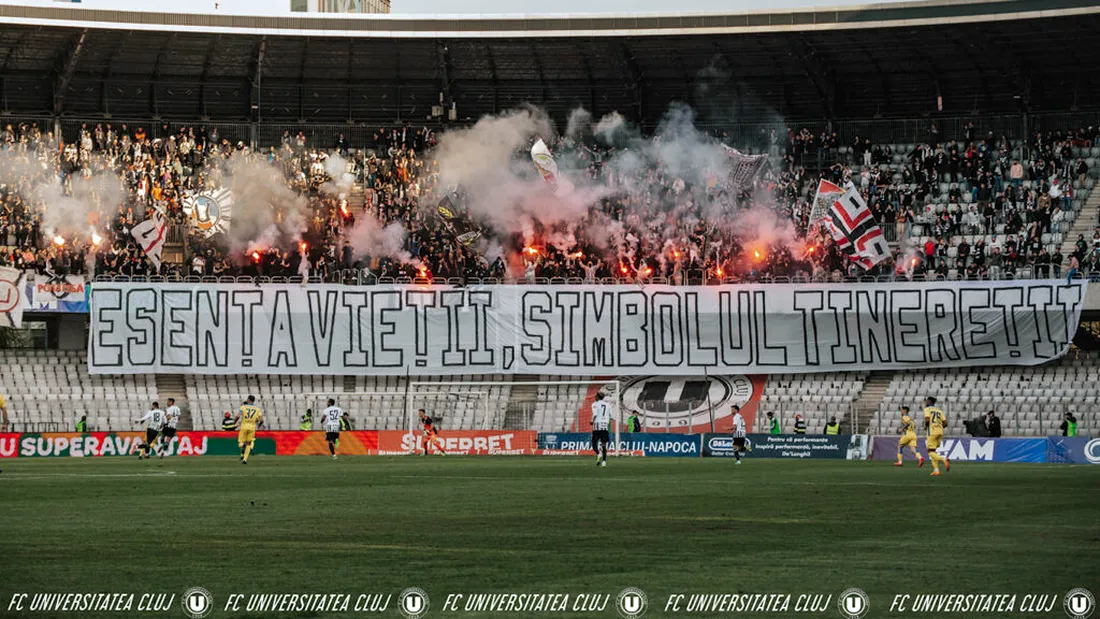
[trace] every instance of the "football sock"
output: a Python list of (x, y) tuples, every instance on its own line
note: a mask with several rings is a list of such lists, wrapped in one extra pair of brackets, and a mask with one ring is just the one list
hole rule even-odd
[(243, 458), (246, 462), (252, 450), (252, 443), (250, 442), (245, 445), (243, 453)]
[(935, 451), (929, 451), (929, 457), (931, 458), (934, 471), (939, 471), (939, 464), (942, 459)]
[(335, 455), (335, 446), (333, 442), (329, 442), (328, 444), (329, 450), (331, 455)]

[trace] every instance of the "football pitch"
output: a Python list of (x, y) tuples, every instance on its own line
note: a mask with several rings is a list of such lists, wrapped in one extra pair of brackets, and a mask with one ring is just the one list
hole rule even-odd
[[(230, 594), (293, 593), (395, 594), (387, 611), (373, 616), (398, 617), (396, 595), (417, 586), (431, 596), (428, 617), (617, 617), (615, 598), (624, 587), (638, 587), (648, 595), (648, 617), (676, 616), (665, 607), (670, 594), (743, 593), (832, 594), (832, 607), (813, 616), (837, 617), (836, 596), (852, 586), (868, 592), (872, 617), (892, 616), (889, 600), (900, 593), (1064, 593), (1075, 586), (1100, 590), (1100, 467), (959, 463), (939, 479), (909, 462), (900, 470), (885, 462), (747, 460), (741, 467), (722, 459), (614, 458), (601, 470), (588, 457), (375, 457), (345, 458), (254, 456), (246, 467), (233, 458), (211, 457), (139, 461), (134, 458), (8, 460), (0, 464), (0, 615), (29, 616), (8, 609), (14, 593), (96, 592), (175, 593), (175, 608), (153, 616), (183, 617), (179, 595), (194, 585), (209, 590), (215, 601), (211, 617), (349, 617), (355, 612), (225, 612)], [(458, 612), (443, 609), (449, 594), (501, 593), (608, 594), (611, 601), (603, 612)], [(794, 616), (790, 613), (695, 613), (691, 616)], [(88, 612), (53, 616), (116, 617), (137, 614)], [(1063, 617), (1061, 596), (1048, 616)], [(1006, 616), (971, 612), (966, 617)]]

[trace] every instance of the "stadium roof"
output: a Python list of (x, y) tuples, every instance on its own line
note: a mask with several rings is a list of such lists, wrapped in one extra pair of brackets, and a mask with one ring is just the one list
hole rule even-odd
[(1091, 77), (1100, 66), (1100, 3), (1096, 0), (1022, 0), (978, 2), (923, 2), (841, 8), (729, 14), (486, 17), (314, 16), (263, 17), (106, 11), (55, 7), (0, 5), (0, 81), (3, 113), (89, 117), (338, 122), (423, 119), (440, 99), (455, 102), (460, 117), (472, 117), (528, 102), (543, 104), (559, 118), (578, 105), (600, 114), (617, 110), (636, 120), (653, 120), (674, 100), (686, 101), (713, 119), (908, 117), (936, 113), (937, 97), (943, 97), (943, 113), (1014, 113), (1100, 105), (1100, 83)]

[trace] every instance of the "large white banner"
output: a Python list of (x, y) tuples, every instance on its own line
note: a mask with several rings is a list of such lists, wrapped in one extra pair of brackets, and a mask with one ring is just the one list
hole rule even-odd
[(1064, 355), (1077, 328), (1086, 292), (1086, 282), (1036, 281), (789, 285), (736, 285), (713, 287), (629, 286), (338, 286), (97, 283), (92, 289), (89, 369), (91, 373), (408, 374), (526, 373), (586, 376), (656, 374), (806, 372), (1041, 363)]

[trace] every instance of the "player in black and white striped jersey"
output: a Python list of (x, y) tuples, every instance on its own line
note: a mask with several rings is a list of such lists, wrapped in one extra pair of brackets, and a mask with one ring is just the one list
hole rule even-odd
[(140, 448), (138, 455), (138, 459), (146, 459), (151, 458), (151, 452), (163, 426), (165, 421), (165, 412), (159, 408), (159, 402), (153, 402), (150, 410), (146, 414), (134, 423), (146, 423), (146, 439), (144, 444)]
[(327, 407), (322, 413), (322, 421), (329, 449), (333, 460), (337, 459), (336, 448), (339, 441), (339, 437), (341, 428), (341, 418), (344, 413), (336, 404), (334, 399), (329, 398), (327, 402)]
[(592, 447), (597, 456), (597, 466), (606, 467), (607, 450), (610, 439), (610, 427), (613, 416), (611, 403), (607, 399), (607, 394), (601, 392), (592, 406)]
[(740, 464), (743, 454), (747, 451), (748, 440), (746, 430), (746, 423), (740, 411), (740, 406), (733, 404), (733, 423), (732, 434), (733, 452), (736, 459), (736, 464)]
[(170, 448), (173, 440), (175, 439), (179, 421), (181, 416), (181, 410), (176, 404), (174, 398), (168, 398), (167, 402), (168, 406), (165, 411), (165, 422), (162, 431), (160, 442), (160, 451), (159, 456), (162, 460)]

